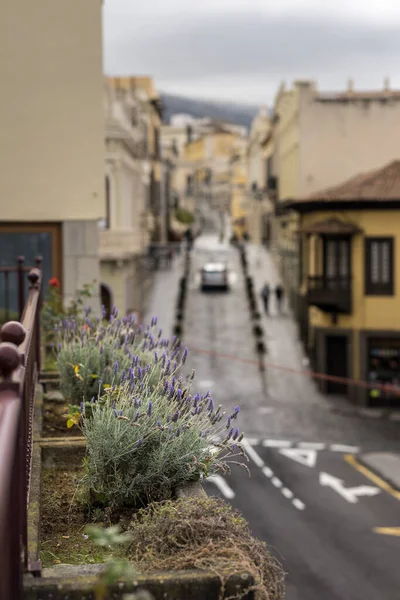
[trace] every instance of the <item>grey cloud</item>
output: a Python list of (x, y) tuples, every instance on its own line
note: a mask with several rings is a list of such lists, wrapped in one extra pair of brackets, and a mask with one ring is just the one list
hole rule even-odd
[(400, 54), (400, 37), (395, 27), (388, 27), (346, 22), (316, 15), (310, 18), (300, 15), (268, 17), (264, 14), (251, 13), (242, 15), (217, 13), (209, 15), (176, 15), (170, 20), (144, 17), (133, 23), (131, 34), (126, 21), (119, 38), (115, 30), (116, 19), (111, 23), (113, 32), (106, 25), (106, 40), (112, 36), (114, 42), (106, 45), (106, 68), (109, 73), (126, 72), (152, 73), (157, 79), (182, 81), (193, 77), (214, 79), (220, 76), (239, 77), (262, 74), (268, 78), (287, 76), (297, 73), (322, 73), (327, 70), (352, 72), (355, 68), (365, 68), (369, 60), (394, 63), (394, 58)]

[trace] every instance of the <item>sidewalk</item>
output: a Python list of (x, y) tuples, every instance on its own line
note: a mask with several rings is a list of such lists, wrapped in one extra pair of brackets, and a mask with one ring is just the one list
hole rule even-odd
[(171, 269), (157, 270), (154, 275), (154, 281), (148, 305), (144, 317), (144, 323), (149, 323), (153, 317), (158, 317), (158, 324), (163, 331), (163, 337), (170, 338), (173, 333), (176, 300), (179, 286), (179, 280), (183, 272), (183, 266), (184, 254), (182, 251), (181, 254), (173, 258)]
[[(320, 392), (315, 381), (309, 376), (290, 372), (290, 370), (303, 371), (309, 370), (309, 362), (299, 338), (297, 325), (290, 310), (287, 305), (287, 298), (284, 304), (284, 314), (278, 314), (276, 306), (275, 296), (272, 292), (270, 299), (270, 315), (262, 315), (262, 322), (266, 335), (267, 348), (266, 363), (274, 364), (288, 368), (286, 372), (279, 369), (267, 368), (268, 374), (268, 384), (270, 396), (274, 397), (283, 402), (293, 395), (293, 390), (296, 390), (297, 403), (325, 405), (329, 404), (334, 410), (344, 414), (355, 414), (363, 418), (380, 419), (395, 421), (400, 421), (400, 412), (386, 409), (372, 409), (365, 407), (357, 407), (341, 396), (326, 396)], [(250, 273), (253, 278), (260, 311), (264, 312), (260, 295), (262, 288), (267, 281), (273, 290), (281, 280), (270, 253), (264, 246), (251, 244), (246, 245)]]
[[(358, 458), (363, 465), (370, 469), (383, 479), (399, 492), (400, 492), (400, 454), (396, 453), (376, 452), (378, 453), (371, 453), (361, 454)], [(400, 498), (400, 493), (399, 494), (399, 500)]]
[[(290, 402), (294, 395), (292, 390), (296, 390), (296, 404), (320, 404), (323, 400), (313, 380), (308, 376), (291, 373), (290, 370), (304, 371), (308, 369), (308, 362), (298, 337), (297, 326), (290, 312), (285, 305), (284, 314), (278, 314), (274, 292), (270, 298), (270, 315), (262, 315), (262, 325), (265, 331), (267, 348), (266, 363), (274, 364), (288, 368), (286, 372), (279, 369), (267, 368), (267, 374), (269, 393), (270, 397), (286, 403)], [(280, 278), (270, 254), (264, 247), (253, 244), (246, 244), (250, 276), (253, 276), (255, 292), (261, 312), (263, 313), (261, 294), (262, 288), (267, 281), (273, 290), (280, 281)]]

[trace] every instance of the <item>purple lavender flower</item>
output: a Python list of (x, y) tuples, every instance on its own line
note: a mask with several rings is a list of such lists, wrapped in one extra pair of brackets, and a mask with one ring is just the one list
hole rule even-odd
[(92, 403), (90, 404), (94, 404), (95, 402), (95, 397), (94, 396), (92, 397), (90, 402)]
[(232, 419), (236, 419), (240, 411), (239, 406), (237, 406), (234, 408), (234, 412), (231, 416)]
[(116, 401), (114, 400), (112, 404), (112, 408), (115, 409), (116, 407)]
[(172, 420), (173, 422), (177, 422), (180, 416), (180, 412), (179, 410), (175, 412), (172, 418)]
[(208, 405), (208, 410), (211, 414), (213, 412), (214, 408), (214, 403), (212, 397), (210, 397)]
[(140, 411), (138, 410), (135, 416), (134, 421), (135, 422), (137, 422), (140, 416)]
[(169, 376), (170, 374), (171, 361), (169, 360), (168, 359), (167, 364), (165, 370), (165, 376)]
[(147, 411), (148, 416), (151, 416), (152, 412), (152, 403), (150, 400)]
[(61, 343), (58, 343), (58, 351), (61, 351), (62, 346)]
[(228, 433), (227, 437), (227, 441), (228, 440), (232, 437), (234, 429), (233, 431), (233, 428), (231, 428)]
[(172, 384), (169, 389), (169, 397), (172, 399), (174, 396), (175, 392), (175, 389)]
[(177, 392), (177, 401), (180, 402), (182, 401), (182, 397), (183, 393), (181, 389), (178, 389)]
[(121, 383), (124, 383), (126, 379), (126, 372), (124, 369), (121, 374)]
[(240, 429), (236, 428), (233, 436), (233, 440), (236, 440), (238, 438), (239, 434), (239, 430)]
[(182, 358), (182, 364), (185, 364), (188, 354), (188, 349), (189, 348), (185, 347), (184, 352)]
[(113, 413), (116, 418), (118, 415), (118, 414), (115, 408), (113, 408)]
[(141, 446), (143, 444), (143, 440), (144, 439), (140, 438), (137, 443), (137, 446)]
[(80, 411), (82, 415), (84, 414), (85, 410), (84, 402), (82, 402), (84, 401), (80, 402)]
[(231, 425), (231, 416), (228, 416), (226, 427), (226, 429), (229, 429)]
[(176, 437), (179, 437), (181, 431), (179, 427), (178, 427), (176, 431)]
[(113, 370), (114, 374), (117, 374), (119, 366), (119, 364), (117, 360), (114, 365)]
[(157, 352), (154, 352), (154, 363), (157, 364), (158, 362), (158, 356)]
[(141, 367), (139, 366), (137, 366), (137, 371), (139, 379), (141, 380), (143, 376), (143, 371)]

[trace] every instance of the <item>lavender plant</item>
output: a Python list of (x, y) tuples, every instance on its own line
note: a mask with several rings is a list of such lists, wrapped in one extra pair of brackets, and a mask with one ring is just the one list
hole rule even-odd
[[(67, 318), (56, 327), (57, 338), (56, 355), (57, 368), (60, 374), (60, 387), (65, 398), (71, 401), (89, 403), (91, 399), (100, 397), (110, 385), (118, 385), (124, 380), (134, 358), (139, 366), (144, 369), (153, 356), (154, 351), (162, 349), (172, 354), (178, 350), (173, 344), (169, 345), (161, 336), (161, 332), (156, 332), (157, 318), (153, 319), (150, 326), (144, 330), (135, 324), (133, 318), (118, 319), (115, 308), (109, 320), (91, 317), (87, 309), (83, 319)], [(153, 386), (158, 382), (159, 369), (152, 369), (152, 375), (148, 385)]]
[[(195, 372), (187, 379), (178, 374), (187, 358), (186, 348), (181, 355), (181, 360), (173, 365), (171, 359), (155, 350), (152, 363), (143, 369), (134, 358), (123, 382), (107, 390), (99, 402), (95, 402), (88, 418), (83, 402), (81, 425), (87, 444), (84, 481), (90, 502), (120, 508), (127, 505), (136, 506), (170, 498), (178, 486), (206, 477), (219, 471), (230, 472), (231, 463), (244, 464), (237, 459), (245, 454), (240, 443), (243, 437), (236, 425), (239, 406), (228, 415), (220, 406), (216, 407), (210, 394), (190, 394)], [(153, 375), (158, 372), (158, 382), (154, 387), (150, 385)]]

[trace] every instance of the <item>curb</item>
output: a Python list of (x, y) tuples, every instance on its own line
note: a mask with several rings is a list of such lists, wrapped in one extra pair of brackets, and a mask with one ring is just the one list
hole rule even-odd
[(377, 477), (392, 488), (394, 492), (400, 494), (400, 487), (388, 477), (387, 477), (375, 468), (371, 466), (368, 462), (363, 459), (364, 454), (356, 454), (355, 457), (358, 463), (363, 467), (369, 471), (376, 477)]

